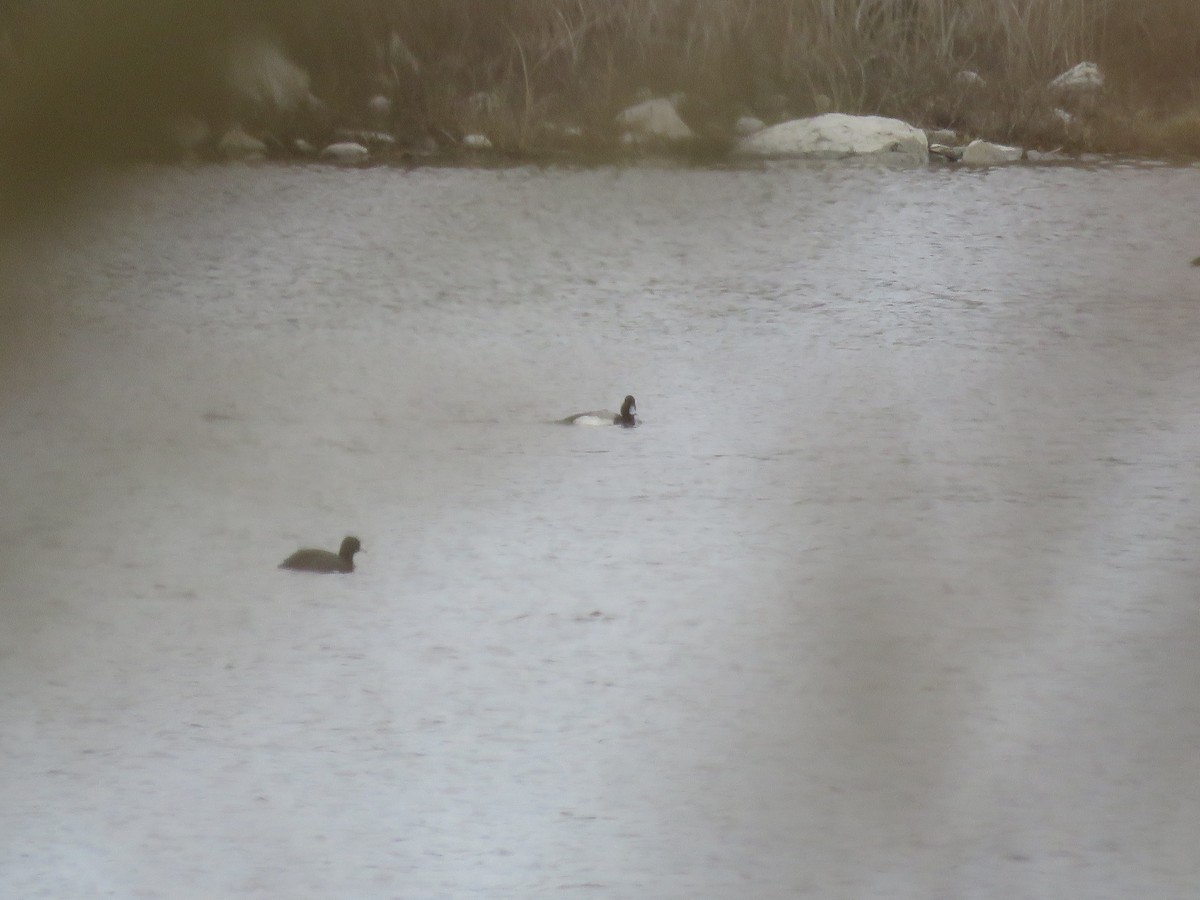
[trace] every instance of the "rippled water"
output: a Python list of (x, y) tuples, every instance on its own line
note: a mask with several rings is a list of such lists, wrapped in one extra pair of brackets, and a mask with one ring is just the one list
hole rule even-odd
[[(720, 170), (413, 170), (262, 167), (143, 170), (121, 183), (116, 202), (23, 252), (33, 324), (4, 367), (0, 670), (0, 873), (14, 896), (217, 897), (1160, 897), (1189, 895), (1198, 881), (1200, 618), (1197, 596), (1200, 299), (1194, 167), (1016, 168), (979, 173), (778, 167)], [(352, 577), (306, 577), (274, 568), (297, 545), (335, 545), (354, 532), (368, 549)], [(636, 394), (642, 428), (570, 428), (550, 423), (564, 414), (617, 404)]]

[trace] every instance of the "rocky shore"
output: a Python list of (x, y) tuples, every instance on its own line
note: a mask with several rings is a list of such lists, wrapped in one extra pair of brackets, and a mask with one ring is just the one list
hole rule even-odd
[(871, 160), (896, 165), (980, 166), (1097, 158), (1200, 160), (1200, 65), (1189, 36), (1200, 30), (1200, 8), (1178, 0), (1131, 0), (1082, 18), (1031, 0), (1002, 5), (964, 2), (950, 21), (937, 2), (821, 2), (802, 0), (699, 5), (661, 0), (507, 0), (503, 4), (407, 3), (361, 0), (329, 7), (319, 0), (255, 9), (223, 0), (166, 0), (148, 17), (140, 0), (117, 0), (101, 5), (60, 0), (16, 0), (0, 7), (0, 159), (12, 201), (36, 210), (48, 192), (91, 169), (126, 160), (237, 162), (276, 161), (336, 165), (503, 165), (522, 161), (588, 163), (652, 157), (710, 164), (763, 159)]
[[(1043, 139), (1033, 146), (989, 140), (987, 135), (925, 122), (836, 111), (830, 98), (819, 94), (798, 105), (785, 96), (770, 98), (769, 109), (717, 108), (683, 92), (660, 96), (642, 88), (608, 121), (545, 117), (514, 132), (499, 92), (476, 91), (460, 99), (460, 125), (450, 128), (411, 119), (403, 105), (383, 92), (369, 96), (360, 108), (336, 109), (313, 92), (311, 76), (275, 43), (259, 39), (238, 42), (230, 52), (225, 77), (238, 120), (208, 121), (195, 115), (181, 115), (163, 124), (162, 141), (151, 152), (165, 158), (237, 161), (310, 160), (339, 165), (532, 159), (613, 159), (636, 154), (719, 160), (780, 159), (860, 160), (896, 165), (944, 164), (974, 166), (1071, 160), (1106, 147), (1094, 147), (1096, 131), (1112, 127), (1105, 74), (1097, 63), (1084, 60), (1047, 82), (1034, 115)], [(988, 80), (975, 71), (958, 71), (950, 88), (960, 103), (987, 103)], [(398, 61), (412, 60), (407, 51), (395, 50)], [(808, 106), (807, 115), (793, 110), (791, 106)], [(1129, 127), (1151, 128), (1144, 122)]]

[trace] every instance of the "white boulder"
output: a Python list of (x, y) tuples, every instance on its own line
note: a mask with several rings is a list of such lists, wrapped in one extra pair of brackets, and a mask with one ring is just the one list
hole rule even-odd
[(969, 143), (963, 151), (961, 160), (964, 164), (971, 165), (986, 166), (1003, 164), (1020, 161), (1024, 151), (1020, 148), (996, 144), (978, 139)]
[(668, 98), (655, 98), (645, 100), (622, 111), (617, 117), (617, 123), (624, 135), (629, 136), (635, 141), (639, 138), (644, 139), (672, 141), (688, 140), (694, 138), (694, 133), (679, 115), (673, 103)]
[(900, 120), (877, 116), (856, 116), (839, 113), (827, 113), (816, 117), (794, 120), (769, 127), (740, 141), (734, 151), (738, 155), (765, 158), (862, 159), (919, 166), (929, 160), (928, 141), (924, 132)]

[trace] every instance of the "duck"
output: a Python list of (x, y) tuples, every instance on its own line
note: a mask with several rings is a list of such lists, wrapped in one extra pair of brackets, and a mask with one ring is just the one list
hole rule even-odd
[(614, 413), (610, 411), (592, 411), (575, 414), (560, 420), (561, 424), (580, 425), (618, 425), (629, 428), (634, 427), (638, 424), (635, 398), (631, 395), (627, 395), (624, 400), (619, 413)]
[(351, 573), (354, 569), (353, 556), (358, 552), (364, 552), (360, 540), (353, 536), (346, 536), (342, 542), (339, 551), (335, 553), (321, 549), (303, 548), (293, 553), (278, 566), (282, 569), (320, 573)]

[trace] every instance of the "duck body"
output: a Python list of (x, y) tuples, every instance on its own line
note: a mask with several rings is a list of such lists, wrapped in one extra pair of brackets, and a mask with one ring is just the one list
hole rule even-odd
[(306, 548), (298, 550), (280, 564), (278, 568), (299, 571), (330, 574), (337, 573), (348, 573), (354, 570), (353, 558), (355, 553), (362, 551), (362, 547), (358, 537), (348, 536), (342, 541), (339, 551), (335, 553), (320, 549)]
[(563, 424), (578, 425), (619, 425), (623, 427), (636, 427), (638, 423), (635, 397), (629, 395), (625, 397), (620, 413), (608, 411), (592, 411), (575, 414), (559, 421)]

